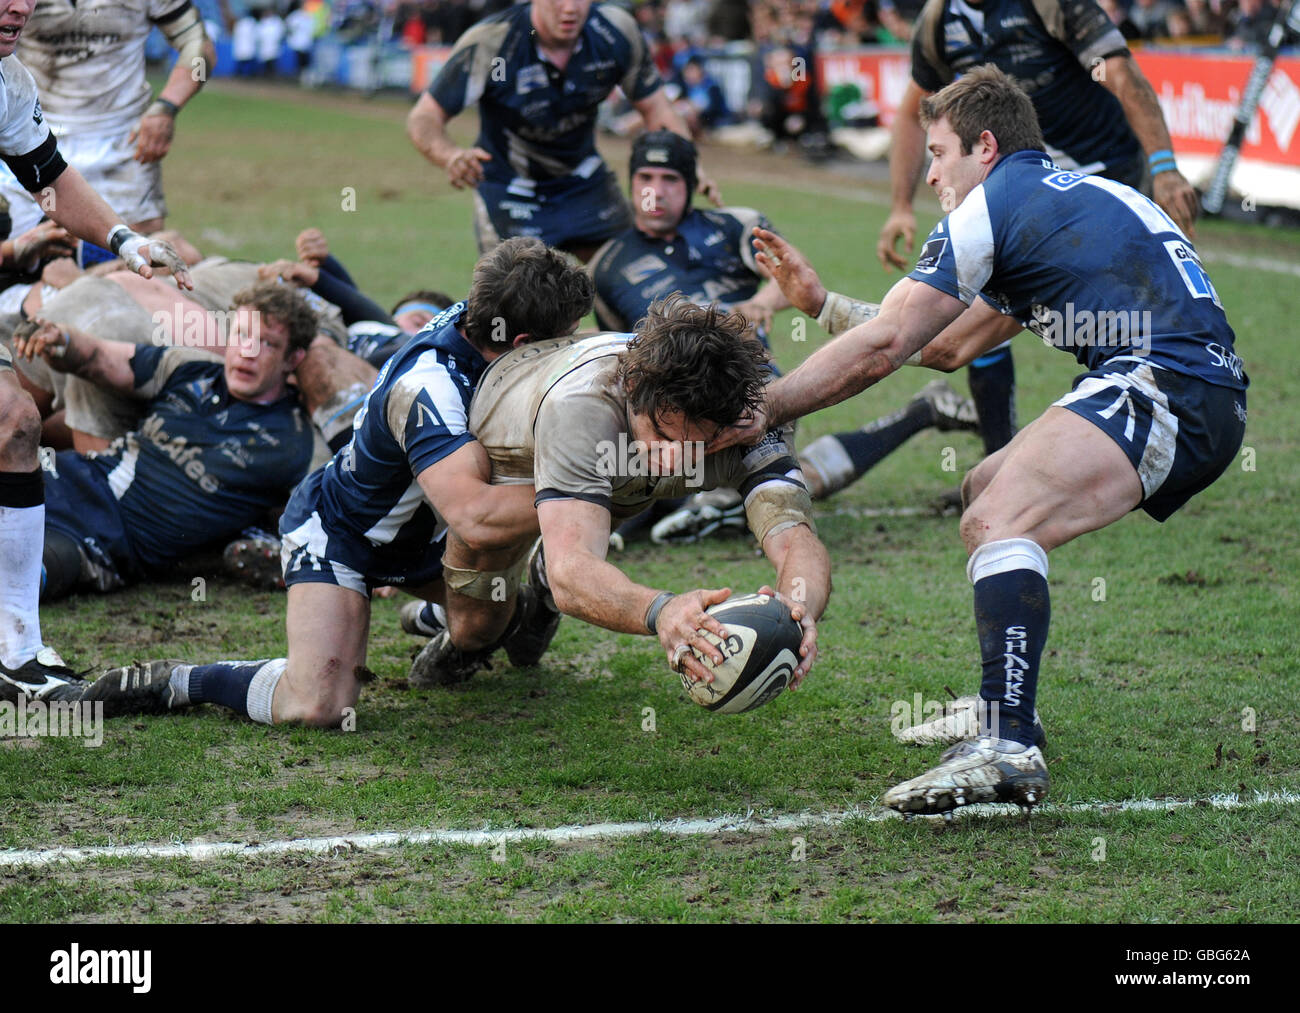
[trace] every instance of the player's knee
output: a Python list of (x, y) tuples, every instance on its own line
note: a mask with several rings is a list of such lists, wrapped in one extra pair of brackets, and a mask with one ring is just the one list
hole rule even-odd
[(512, 596), (507, 600), (499, 602), (476, 601), (469, 608), (461, 608), (454, 605), (448, 609), (449, 629), (452, 643), (462, 650), (471, 651), (483, 649), (497, 642), (505, 631), (515, 606), (516, 597)]
[[(960, 523), (960, 535), (968, 553), (973, 551), (990, 538), (989, 534), (992, 529), (992, 523), (978, 507), (965, 506)], [(965, 488), (963, 483), (963, 499), (965, 499)]]

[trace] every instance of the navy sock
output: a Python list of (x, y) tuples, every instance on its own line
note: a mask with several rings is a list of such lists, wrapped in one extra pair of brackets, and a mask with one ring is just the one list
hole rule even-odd
[(911, 437), (934, 423), (933, 411), (926, 402), (913, 402), (904, 409), (876, 420), (858, 430), (837, 434), (833, 437), (841, 444), (853, 463), (855, 479), (865, 473), (895, 450)]
[(263, 660), (248, 662), (223, 662), (194, 666), (189, 675), (188, 694), (191, 704), (214, 703), (228, 708), (243, 716), (248, 716), (247, 704), (248, 690), (254, 676), (267, 662)]
[(968, 368), (968, 382), (978, 415), (980, 434), (987, 456), (1009, 443), (1016, 430), (1015, 371), (1010, 346), (996, 349), (972, 362)]
[(1040, 573), (1028, 568), (1007, 570), (977, 579), (974, 585), (975, 615), (981, 651), (983, 674), (980, 696), (986, 703), (997, 703), (996, 710), (991, 707), (981, 723), (992, 731), (994, 713), (997, 721), (996, 736), (1032, 746), (1035, 702), (1040, 660), (1046, 641), (1050, 619), (1049, 589), (1046, 578)]

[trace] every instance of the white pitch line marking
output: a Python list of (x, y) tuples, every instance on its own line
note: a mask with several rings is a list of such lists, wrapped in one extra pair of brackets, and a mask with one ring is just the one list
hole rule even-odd
[[(760, 834), (818, 826), (836, 826), (854, 819), (874, 823), (902, 818), (890, 809), (874, 808), (825, 813), (786, 814), (770, 817), (747, 815), (700, 819), (493, 830), (441, 830), (375, 833), (252, 843), (174, 843), (0, 851), (0, 867), (19, 868), (88, 861), (100, 858), (187, 859), (199, 861), (225, 857), (254, 857), (290, 853), (330, 853), (338, 851), (369, 850), (424, 844), (455, 844), (491, 847), (502, 843), (541, 840), (557, 843), (637, 837), (658, 833), (674, 836), (710, 836), (728, 833)], [(1034, 810), (1044, 814), (1092, 813), (1110, 815), (1123, 812), (1172, 811), (1185, 808), (1206, 807), (1222, 810), (1252, 809), (1272, 805), (1290, 806), (1300, 804), (1300, 794), (1287, 791), (1260, 793), (1244, 800), (1232, 793), (1197, 799), (1135, 799), (1112, 802), (1048, 803)], [(1017, 807), (985, 804), (964, 807), (965, 814), (983, 817), (1016, 816), (1021, 812)]]

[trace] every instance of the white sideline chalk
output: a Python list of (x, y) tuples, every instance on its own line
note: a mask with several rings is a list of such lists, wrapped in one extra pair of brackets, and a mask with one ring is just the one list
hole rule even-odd
[[(225, 857), (246, 858), (288, 853), (328, 853), (391, 848), (425, 844), (454, 844), (492, 847), (503, 842), (546, 841), (557, 843), (637, 837), (658, 833), (674, 836), (711, 836), (730, 833), (760, 834), (818, 826), (837, 826), (853, 819), (876, 823), (901, 818), (894, 810), (875, 807), (841, 812), (789, 814), (766, 817), (751, 814), (704, 819), (596, 824), (592, 825), (492, 830), (439, 830), (375, 833), (250, 843), (237, 842), (149, 844), (0, 851), (0, 867), (19, 868), (88, 861), (100, 858), (172, 859), (183, 858), (199, 861)], [(1094, 813), (1102, 816), (1126, 812), (1169, 811), (1200, 806), (1222, 810), (1251, 809), (1272, 805), (1291, 806), (1300, 803), (1300, 794), (1285, 791), (1260, 793), (1244, 800), (1235, 794), (1223, 794), (1197, 799), (1141, 799), (1051, 804), (1034, 808), (1040, 814)], [(992, 817), (1021, 815), (1017, 806), (981, 804), (962, 807), (963, 816)]]

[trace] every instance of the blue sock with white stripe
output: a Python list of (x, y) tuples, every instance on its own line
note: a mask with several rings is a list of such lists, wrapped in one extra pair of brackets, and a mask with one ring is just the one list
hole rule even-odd
[(275, 688), (287, 665), (285, 658), (249, 662), (230, 661), (191, 666), (178, 666), (170, 681), (175, 694), (173, 706), (186, 703), (213, 703), (265, 724), (272, 724), (271, 703)]
[(981, 718), (981, 726), (1000, 738), (1033, 745), (1035, 736), (1033, 729), (1038, 672), (1050, 622), (1050, 604), (1046, 552), (1031, 539), (1015, 538), (986, 543), (973, 552), (966, 570), (974, 586), (975, 615), (981, 651), (983, 674), (980, 696), (989, 708)]

